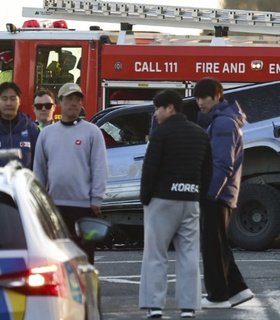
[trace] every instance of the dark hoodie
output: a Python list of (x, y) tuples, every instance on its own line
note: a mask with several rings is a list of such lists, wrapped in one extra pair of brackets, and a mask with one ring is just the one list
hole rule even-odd
[(235, 208), (237, 204), (242, 172), (242, 164), (244, 155), (243, 144), (243, 136), (241, 128), (243, 127), (246, 121), (246, 116), (243, 112), (237, 101), (229, 101), (225, 100), (214, 106), (214, 107), (210, 113), (206, 114), (200, 113), (198, 117), (198, 124), (206, 129), (210, 137), (212, 147), (213, 159), (213, 174), (208, 194), (208, 199), (214, 201), (218, 199), (223, 200), (230, 208)]
[[(22, 158), (21, 160), (24, 166), (30, 169), (32, 169), (34, 153), (35, 145), (40, 131), (38, 127), (32, 120), (29, 116), (19, 111), (15, 119), (9, 121), (5, 120), (0, 117), (0, 149), (20, 148), (22, 152)], [(0, 166), (4, 166), (8, 161), (6, 160), (0, 160)]]

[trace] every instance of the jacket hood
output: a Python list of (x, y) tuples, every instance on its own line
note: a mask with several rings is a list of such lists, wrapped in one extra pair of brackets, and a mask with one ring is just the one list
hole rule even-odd
[(245, 124), (246, 122), (246, 116), (244, 112), (242, 110), (238, 102), (236, 101), (230, 101), (224, 100), (213, 107), (212, 111), (206, 114), (200, 112), (198, 115), (198, 124), (202, 127), (206, 129), (217, 116), (224, 116), (229, 117), (236, 121), (236, 122), (241, 129)]

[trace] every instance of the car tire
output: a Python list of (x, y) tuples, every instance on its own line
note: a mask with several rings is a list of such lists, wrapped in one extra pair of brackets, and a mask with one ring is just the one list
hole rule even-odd
[(248, 184), (241, 187), (239, 196), (238, 207), (233, 212), (228, 231), (230, 242), (235, 246), (248, 250), (252, 250), (256, 251), (260, 250), (264, 250), (270, 247), (273, 243), (280, 231), (280, 214), (279, 210), (280, 206), (280, 192), (269, 185), (263, 184)]

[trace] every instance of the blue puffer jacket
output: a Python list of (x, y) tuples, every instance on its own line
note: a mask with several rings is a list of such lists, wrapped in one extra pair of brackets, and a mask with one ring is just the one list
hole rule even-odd
[(244, 114), (237, 101), (230, 101), (224, 100), (215, 106), (211, 112), (207, 114), (200, 113), (198, 119), (198, 124), (207, 129), (206, 129), (210, 137), (212, 147), (213, 159), (213, 174), (208, 194), (208, 199), (214, 201), (218, 199), (223, 200), (230, 208), (235, 208), (237, 204), (242, 172), (242, 164), (244, 155), (243, 144), (243, 137), (241, 128), (243, 127), (246, 121), (246, 115)]
[[(0, 149), (20, 148), (22, 152), (22, 158), (21, 160), (24, 166), (32, 170), (35, 145), (40, 131), (38, 127), (32, 120), (29, 116), (19, 111), (17, 117), (17, 122), (13, 120), (9, 122), (0, 118)], [(8, 161), (4, 160), (0, 160), (0, 166), (4, 166)]]

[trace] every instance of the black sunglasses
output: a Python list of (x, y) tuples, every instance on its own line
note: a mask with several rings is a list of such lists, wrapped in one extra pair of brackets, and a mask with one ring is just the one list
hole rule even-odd
[(34, 107), (38, 110), (42, 110), (42, 109), (44, 105), (45, 109), (50, 110), (52, 108), (53, 104), (54, 103), (36, 103), (38, 104), (34, 104)]

